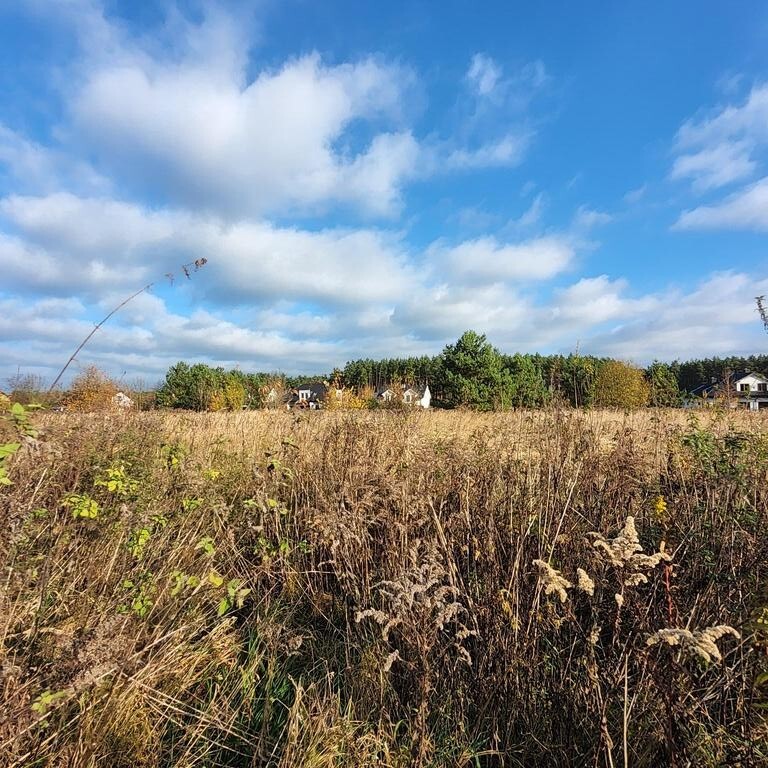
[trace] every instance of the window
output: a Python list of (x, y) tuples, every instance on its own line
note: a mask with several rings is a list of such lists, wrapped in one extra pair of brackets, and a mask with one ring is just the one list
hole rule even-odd
[(404, 402), (407, 403), (411, 403), (412, 401), (412, 393), (407, 391), (404, 395)]
[(757, 391), (760, 392), (768, 392), (768, 383), (758, 383), (757, 387)]
[(739, 390), (742, 392), (747, 392), (751, 389), (748, 383), (743, 383), (739, 385)]
[(299, 390), (299, 400), (302, 401), (306, 401), (310, 399), (310, 390), (306, 389), (308, 390)]

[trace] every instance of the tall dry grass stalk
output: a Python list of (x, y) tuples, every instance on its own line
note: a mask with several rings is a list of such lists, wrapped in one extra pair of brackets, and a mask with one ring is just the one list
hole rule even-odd
[(40, 417), (41, 437), (27, 442), (9, 467), (13, 485), (2, 491), (0, 624), (0, 766), (140, 767), (193, 766), (707, 766), (768, 764), (765, 675), (768, 649), (768, 431), (765, 420), (744, 415), (704, 416), (708, 423), (689, 423), (679, 412), (630, 414), (556, 410), (491, 415), (428, 413), (55, 414)]

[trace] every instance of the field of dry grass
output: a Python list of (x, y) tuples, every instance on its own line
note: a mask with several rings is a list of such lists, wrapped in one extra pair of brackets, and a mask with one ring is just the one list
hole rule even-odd
[(394, 413), (39, 415), (40, 438), (27, 440), (9, 467), (13, 484), (0, 491), (2, 585), (0, 600), (0, 765), (92, 767), (276, 766), (318, 768), (370, 766), (768, 766), (768, 422), (762, 415), (649, 411), (632, 414), (554, 410), (482, 415), (456, 412)]

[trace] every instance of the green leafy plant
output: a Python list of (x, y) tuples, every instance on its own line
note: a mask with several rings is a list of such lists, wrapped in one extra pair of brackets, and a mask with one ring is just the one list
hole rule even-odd
[(166, 467), (171, 471), (178, 471), (181, 469), (183, 460), (186, 455), (186, 449), (181, 443), (166, 443), (161, 446), (160, 453), (165, 462)]
[(132, 532), (128, 542), (128, 548), (132, 556), (137, 559), (141, 559), (150, 540), (152, 532), (148, 527), (142, 527)]
[(140, 618), (145, 618), (149, 613), (154, 604), (152, 598), (157, 590), (151, 575), (147, 572), (145, 572), (136, 579), (125, 579), (122, 583), (122, 588), (130, 592), (129, 602), (120, 605), (118, 609), (119, 613), (127, 613), (131, 612)]
[(119, 497), (126, 497), (135, 494), (139, 485), (138, 481), (129, 477), (124, 464), (121, 462), (108, 467), (104, 472), (93, 484), (98, 487), (104, 487), (109, 492)]
[(227, 592), (218, 605), (217, 614), (221, 617), (234, 608), (241, 608), (245, 599), (251, 591), (251, 589), (241, 587), (241, 579), (232, 579), (227, 583), (226, 588)]
[(206, 556), (211, 557), (215, 555), (216, 550), (213, 539), (209, 536), (206, 536), (196, 543), (195, 549), (204, 552)]
[(12, 481), (8, 476), (7, 467), (5, 466), (6, 460), (15, 454), (20, 449), (21, 445), (20, 443), (6, 443), (4, 444), (0, 444), (0, 485), (11, 485)]
[(175, 569), (171, 574), (171, 583), (172, 585), (170, 591), (171, 596), (178, 596), (185, 588), (195, 589), (202, 583), (198, 576), (187, 574), (181, 570)]
[(182, 509), (185, 513), (189, 513), (193, 512), (199, 508), (203, 504), (203, 499), (198, 497), (193, 497), (191, 498), (186, 498), (182, 499)]
[[(30, 405), (26, 407), (19, 403), (13, 403), (5, 416), (6, 420), (10, 421), (14, 429), (20, 437), (34, 439), (38, 436), (38, 432), (29, 420), (30, 410), (41, 407), (36, 405)], [(21, 442), (9, 442), (0, 445), (0, 485), (7, 486), (13, 484), (8, 475), (7, 461), (21, 449)]]
[(64, 506), (69, 507), (73, 518), (88, 519), (95, 519), (99, 517), (100, 513), (100, 509), (98, 503), (87, 494), (69, 494), (62, 502)]
[(56, 703), (62, 699), (67, 697), (69, 691), (65, 690), (54, 691), (46, 690), (35, 699), (31, 706), (32, 711), (41, 716), (45, 716)]

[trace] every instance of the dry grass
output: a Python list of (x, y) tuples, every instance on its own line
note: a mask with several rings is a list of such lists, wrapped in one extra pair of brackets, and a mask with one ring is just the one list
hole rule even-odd
[[(683, 412), (587, 413), (556, 410), (489, 415), (453, 412), (397, 413), (41, 415), (42, 440), (28, 442), (10, 467), (14, 484), (2, 492), (0, 624), (0, 764), (4, 766), (283, 766), (758, 766), (768, 764), (765, 717), (768, 634), (768, 423), (761, 415), (704, 413), (694, 425)], [(563, 580), (546, 594), (553, 573)]]

